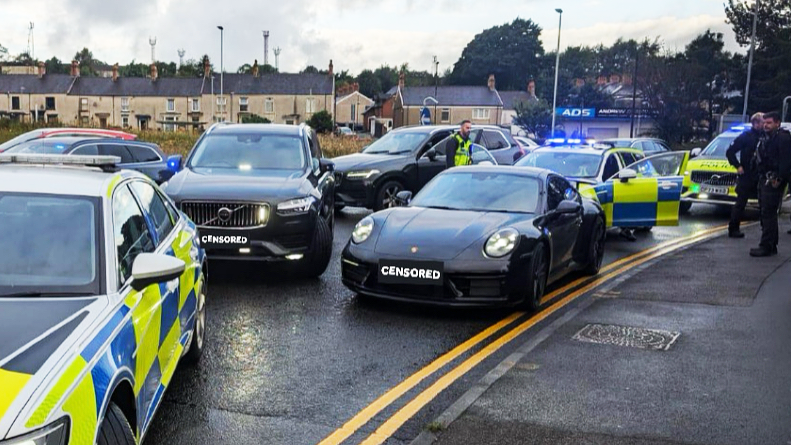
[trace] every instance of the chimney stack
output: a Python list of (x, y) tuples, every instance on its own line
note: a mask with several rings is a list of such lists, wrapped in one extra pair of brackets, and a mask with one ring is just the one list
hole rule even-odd
[(399, 89), (404, 89), (405, 85), (405, 76), (404, 72), (400, 72), (399, 75), (398, 85)]
[(152, 63), (150, 67), (151, 67), (151, 78), (153, 82), (156, 82), (158, 77), (158, 73), (157, 69), (156, 64)]
[(495, 78), (494, 74), (490, 74), (488, 80), (487, 84), (490, 91), (494, 91), (495, 89)]
[(43, 62), (39, 62), (38, 65), (38, 77), (42, 79), (45, 74), (46, 70), (45, 69), (45, 63)]
[(329, 65), (329, 71), (328, 73), (330, 77), (334, 77), (334, 68), (332, 60), (330, 60)]
[(73, 60), (71, 64), (71, 76), (74, 77), (79, 77), (80, 73), (79, 68), (79, 62), (75, 60)]
[(251, 72), (253, 76), (253, 77), (258, 78), (259, 76), (259, 68), (258, 63), (256, 58), (253, 67), (252, 65)]
[(113, 82), (116, 82), (118, 78), (119, 64), (117, 63), (115, 63), (112, 68), (112, 78)]
[(211, 69), (210, 61), (208, 56), (205, 56), (204, 59), (204, 66), (203, 64), (204, 70), (204, 77), (206, 78), (210, 77), (211, 73), (210, 71)]

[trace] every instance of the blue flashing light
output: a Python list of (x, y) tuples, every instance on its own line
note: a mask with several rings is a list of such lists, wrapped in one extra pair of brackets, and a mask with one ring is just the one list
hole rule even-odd
[(555, 144), (563, 144), (567, 141), (565, 139), (561, 138), (552, 138), (554, 139), (550, 139), (546, 142), (550, 143)]
[(566, 141), (570, 144), (578, 144), (582, 143), (581, 139), (569, 139)]
[(737, 131), (742, 132), (750, 129), (750, 126), (744, 125), (737, 125), (730, 128), (729, 127), (729, 131)]

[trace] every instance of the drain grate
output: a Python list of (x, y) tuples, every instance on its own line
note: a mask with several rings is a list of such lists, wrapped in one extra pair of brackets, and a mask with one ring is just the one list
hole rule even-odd
[(626, 347), (630, 347), (643, 349), (667, 351), (676, 341), (681, 334), (678, 332), (673, 332), (641, 328), (612, 325), (590, 324), (574, 335), (573, 339), (577, 341), (600, 344), (608, 344)]

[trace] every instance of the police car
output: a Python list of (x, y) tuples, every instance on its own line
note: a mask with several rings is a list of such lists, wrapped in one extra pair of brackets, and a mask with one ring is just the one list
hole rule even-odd
[(655, 226), (678, 226), (683, 168), (688, 158), (688, 152), (668, 152), (648, 157), (640, 150), (634, 148), (614, 147), (610, 144), (599, 144), (592, 141), (570, 140), (551, 140), (549, 146), (538, 148), (517, 162), (516, 166), (543, 168), (557, 172), (576, 184), (581, 195), (598, 200), (605, 210), (607, 227), (623, 227), (649, 229)]
[(123, 444), (139, 443), (144, 436), (180, 361), (196, 363), (204, 347), (206, 286), (207, 271), (204, 252), (197, 239), (195, 225), (142, 173), (116, 169), (119, 157), (1, 154), (0, 159), (0, 323), (0, 444), (62, 445)]

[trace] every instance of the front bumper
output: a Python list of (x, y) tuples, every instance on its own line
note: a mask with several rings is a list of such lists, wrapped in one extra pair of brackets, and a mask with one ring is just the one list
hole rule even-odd
[(310, 249), (316, 227), (317, 214), (311, 214), (305, 215), (273, 218), (266, 226), (253, 228), (232, 228), (198, 227), (198, 236), (209, 260), (256, 261), (275, 262), (297, 260), (306, 256)]
[(344, 174), (339, 172), (335, 177), (335, 204), (345, 206), (356, 207), (373, 208), (375, 197), (375, 187), (372, 180), (350, 180), (345, 178)]
[[(466, 307), (510, 307), (520, 304), (523, 300), (523, 293), (527, 285), (525, 272), (529, 258), (515, 264), (507, 260), (455, 261), (444, 261), (444, 279), (442, 285), (387, 284), (379, 282), (378, 261), (382, 256), (359, 250), (353, 253), (348, 244), (341, 255), (342, 283), (354, 292), (373, 297), (394, 301), (409, 302), (437, 306)], [(383, 257), (389, 259), (404, 259), (392, 257)]]

